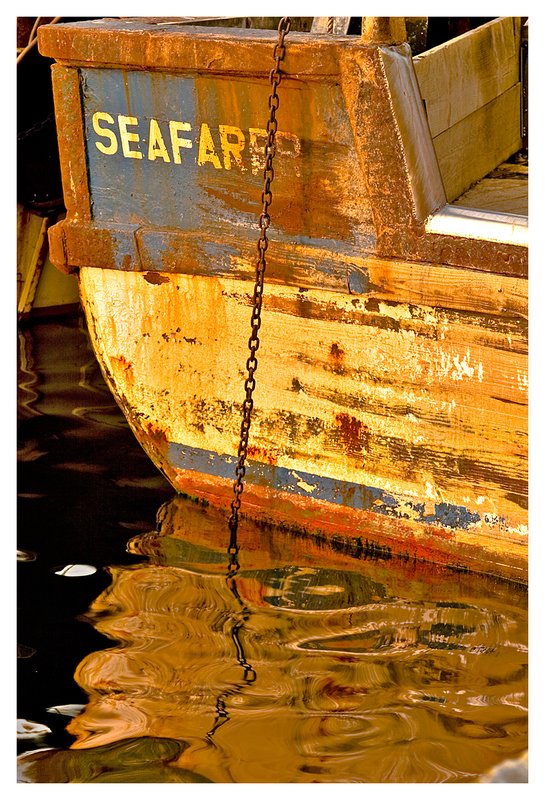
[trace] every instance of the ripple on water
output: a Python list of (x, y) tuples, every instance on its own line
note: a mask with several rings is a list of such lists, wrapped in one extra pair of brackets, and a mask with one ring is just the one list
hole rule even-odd
[(411, 600), (391, 595), (385, 584), (359, 573), (342, 570), (294, 567), (237, 573), (235, 593), (224, 573), (150, 563), (110, 569), (112, 584), (93, 604), (86, 617), (100, 631), (118, 644), (85, 657), (76, 671), (76, 681), (89, 694), (90, 704), (68, 725), (78, 747), (101, 747), (113, 741), (137, 736), (183, 738), (189, 747), (178, 763), (214, 780), (242, 782), (302, 782), (316, 780), (338, 782), (461, 782), (476, 778), (497, 757), (496, 742), (508, 742), (508, 754), (525, 749), (525, 698), (526, 662), (524, 613), (470, 602), (450, 603), (439, 600)]

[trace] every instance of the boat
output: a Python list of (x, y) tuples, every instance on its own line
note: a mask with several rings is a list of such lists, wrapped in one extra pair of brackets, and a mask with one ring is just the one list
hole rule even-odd
[[(38, 30), (40, 52), (51, 60), (66, 217), (48, 231), (51, 260), (62, 272), (76, 274), (91, 341), (106, 380), (140, 444), (178, 493), (229, 512), (240, 454), (241, 416), (247, 380), (250, 321), (255, 311), (256, 259), (266, 235), (266, 273), (258, 340), (259, 368), (251, 387), (251, 428), (246, 453), (241, 515), (261, 525), (350, 546), (360, 541), (362, 556), (422, 561), (526, 583), (528, 554), (527, 341), (528, 222), (526, 185), (527, 23), (523, 18), (495, 18), (416, 55), (410, 50), (404, 17), (365, 17), (355, 35), (335, 17), (319, 20), (308, 29), (217, 25), (184, 18), (118, 18), (45, 25)], [(274, 156), (274, 180), (264, 187), (269, 155)], [(265, 148), (272, 118), (277, 126), (273, 147)]]
[(36, 32), (40, 25), (60, 19), (51, 17), (36, 18), (18, 17), (17, 22), (17, 86), (18, 95), (17, 114), (17, 313), (19, 321), (61, 313), (72, 313), (79, 308), (79, 294), (77, 281), (74, 276), (64, 274), (54, 267), (49, 257), (47, 232), (49, 227), (64, 218), (64, 207), (56, 135), (50, 72), (51, 61), (38, 54)]

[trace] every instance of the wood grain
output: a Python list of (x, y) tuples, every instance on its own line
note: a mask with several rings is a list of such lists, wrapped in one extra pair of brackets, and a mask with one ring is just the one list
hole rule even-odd
[(472, 185), (520, 149), (522, 144), (520, 124), (520, 84), (516, 84), (507, 91), (442, 133), (435, 137), (434, 142), (448, 201), (456, 199)]
[(413, 61), (422, 97), (425, 102), (432, 138), (437, 136), (514, 86), (519, 79), (520, 18), (509, 17), (496, 19), (476, 29), (416, 56)]

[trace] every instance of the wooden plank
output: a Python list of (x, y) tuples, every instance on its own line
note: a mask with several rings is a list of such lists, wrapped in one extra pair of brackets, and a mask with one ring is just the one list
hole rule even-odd
[(518, 150), (522, 146), (520, 123), (520, 107), (521, 85), (517, 83), (497, 98), (474, 112), (433, 139), (447, 198), (449, 202), (458, 197), (477, 181)]
[[(319, 289), (351, 294), (354, 304), (359, 298), (379, 296), (389, 300), (496, 313), (511, 311), (525, 315), (527, 307), (527, 282), (521, 275), (489, 274), (484, 280), (481, 269), (496, 270), (503, 254), (493, 241), (482, 256), (484, 267), (466, 269), (430, 262), (382, 259), (366, 253), (290, 243), (276, 239), (267, 256), (267, 283), (306, 289)], [(161, 279), (155, 272), (234, 278), (251, 281), (255, 280), (255, 231), (249, 239), (221, 228), (207, 237), (144, 227), (113, 225), (107, 227), (82, 225), (64, 220), (50, 230), (50, 244), (54, 262), (60, 268), (69, 272), (76, 266), (144, 272), (150, 282)], [(473, 239), (460, 240), (470, 256)], [(451, 229), (446, 239), (456, 238)]]
[(520, 33), (520, 18), (508, 17), (495, 20), (415, 57), (413, 61), (422, 97), (426, 106), (431, 134), (435, 137), (509, 89), (519, 81)]
[(42, 270), (47, 253), (47, 240), (48, 218), (39, 216), (26, 209), (18, 207), (18, 231), (19, 237), (17, 257), (18, 263), (18, 315), (27, 313), (31, 310)]
[(454, 204), (459, 204), (464, 206), (526, 216), (528, 215), (528, 166), (515, 163), (505, 163), (487, 175), (456, 200)]
[[(168, 26), (152, 25), (138, 18), (133, 20), (117, 19), (40, 27), (38, 35), (40, 53), (63, 63), (109, 67), (114, 64), (126, 69), (143, 69), (147, 68), (177, 72), (219, 73), (224, 76), (243, 73), (261, 77), (269, 75), (273, 49), (278, 37), (277, 30), (216, 27)], [(284, 63), (284, 72), (291, 76), (310, 76), (316, 79), (333, 79), (339, 72), (338, 49), (353, 51), (359, 47), (358, 38), (337, 36), (333, 38), (295, 31), (289, 34), (289, 42)]]

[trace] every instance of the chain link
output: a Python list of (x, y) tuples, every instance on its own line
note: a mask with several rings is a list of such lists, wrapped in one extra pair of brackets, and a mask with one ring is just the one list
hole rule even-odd
[(234, 496), (231, 505), (231, 515), (229, 521), (230, 539), (228, 552), (231, 557), (231, 564), (235, 566), (238, 549), (237, 538), (238, 518), (246, 471), (246, 461), (253, 403), (253, 393), (256, 385), (255, 374), (258, 364), (256, 354), (260, 346), (259, 334), (266, 263), (265, 254), (269, 244), (267, 233), (270, 223), (269, 208), (273, 199), (271, 188), (274, 177), (273, 161), (276, 151), (276, 139), (277, 127), (276, 112), (279, 106), (279, 99), (277, 91), (282, 75), (280, 66), (285, 56), (284, 38), (290, 29), (291, 21), (289, 17), (283, 17), (278, 26), (278, 40), (272, 53), (276, 64), (269, 74), (269, 81), (272, 88), (268, 101), (269, 117), (267, 124), (267, 138), (265, 149), (264, 185), (261, 197), (262, 207), (259, 219), (260, 234), (257, 244), (257, 258), (251, 322), (251, 335), (248, 341), (249, 354), (246, 364), (245, 397), (242, 407), (242, 417), (237, 462), (235, 472), (236, 478), (233, 485)]

